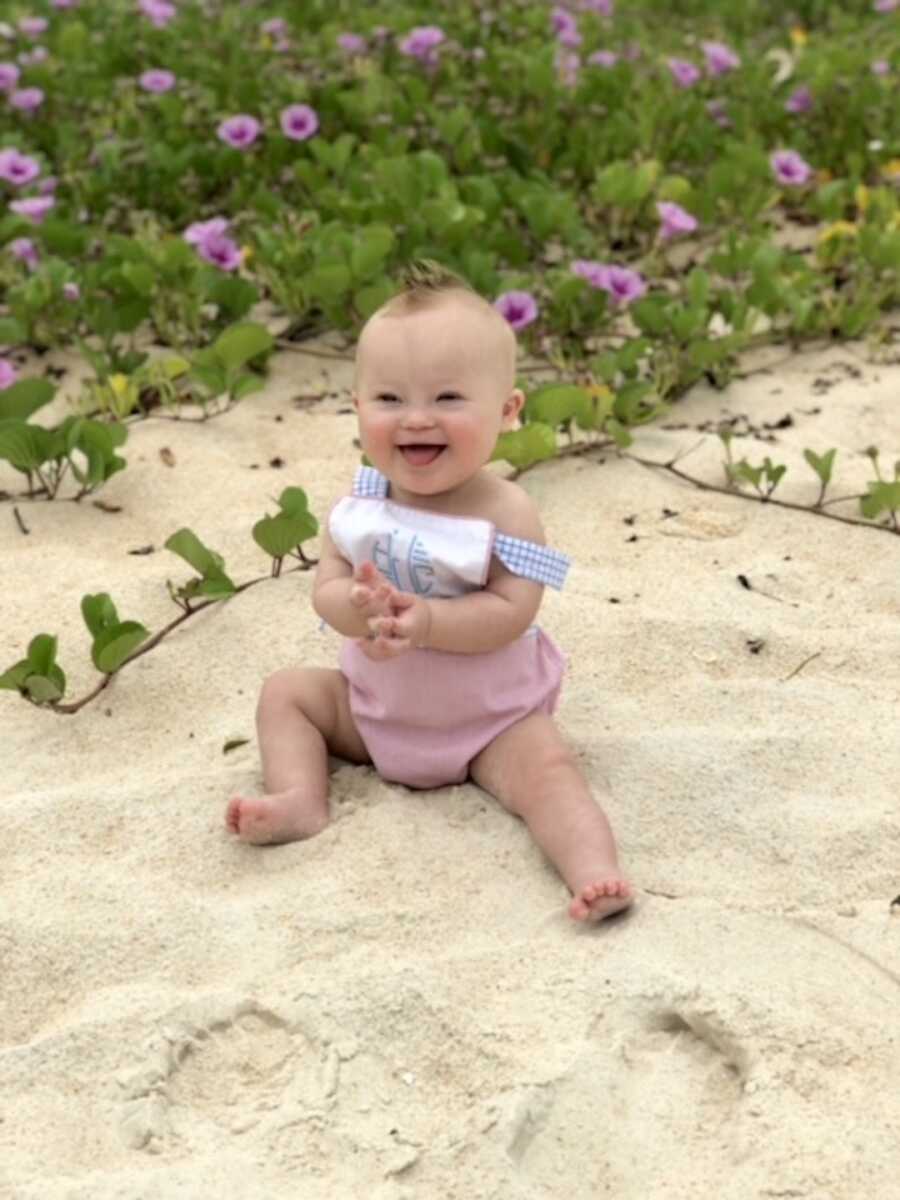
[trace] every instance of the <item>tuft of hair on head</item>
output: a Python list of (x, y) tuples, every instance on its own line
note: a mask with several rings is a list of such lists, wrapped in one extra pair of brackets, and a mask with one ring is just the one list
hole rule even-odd
[(431, 304), (450, 293), (462, 291), (472, 296), (478, 295), (463, 277), (437, 261), (423, 258), (414, 260), (405, 267), (400, 278), (400, 290), (384, 307), (385, 311), (407, 311)]

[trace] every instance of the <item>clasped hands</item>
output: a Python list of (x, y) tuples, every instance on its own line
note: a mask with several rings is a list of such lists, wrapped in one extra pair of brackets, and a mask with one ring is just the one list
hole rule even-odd
[(355, 569), (350, 594), (351, 603), (367, 621), (370, 632), (368, 637), (356, 639), (356, 643), (367, 657), (373, 661), (382, 661), (396, 657), (410, 649), (425, 646), (431, 626), (431, 611), (427, 601), (422, 596), (397, 590), (377, 569), (372, 562), (365, 562)]

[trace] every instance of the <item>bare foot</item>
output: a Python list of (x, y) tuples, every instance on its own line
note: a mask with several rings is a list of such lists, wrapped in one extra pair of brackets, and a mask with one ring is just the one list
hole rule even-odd
[(633, 901), (633, 893), (628, 882), (618, 877), (610, 877), (594, 883), (590, 883), (578, 890), (569, 906), (568, 913), (574, 919), (580, 921), (590, 920), (598, 921), (629, 906)]
[(311, 837), (323, 830), (328, 822), (327, 806), (311, 803), (301, 790), (290, 790), (256, 797), (233, 796), (227, 807), (225, 821), (227, 828), (243, 841), (258, 844), (282, 843)]

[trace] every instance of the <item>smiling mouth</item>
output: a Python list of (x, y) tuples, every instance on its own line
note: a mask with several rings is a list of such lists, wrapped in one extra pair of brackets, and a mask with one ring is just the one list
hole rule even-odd
[(406, 461), (415, 466), (425, 466), (436, 460), (446, 447), (442, 445), (432, 444), (408, 444), (398, 447)]

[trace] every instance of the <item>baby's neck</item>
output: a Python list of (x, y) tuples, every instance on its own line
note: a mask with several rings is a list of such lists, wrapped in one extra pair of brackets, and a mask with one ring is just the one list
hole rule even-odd
[(398, 488), (388, 479), (388, 497), (396, 503), (435, 512), (453, 515), (473, 515), (488, 504), (493, 478), (489, 472), (481, 471), (463, 484), (449, 491), (433, 494), (420, 494)]

